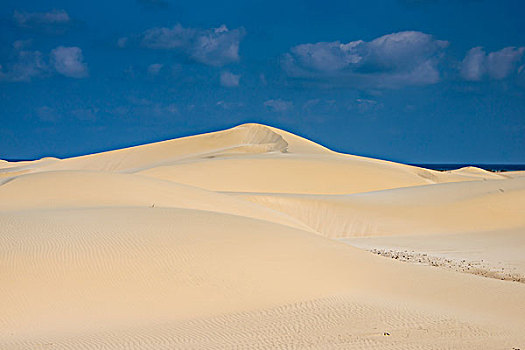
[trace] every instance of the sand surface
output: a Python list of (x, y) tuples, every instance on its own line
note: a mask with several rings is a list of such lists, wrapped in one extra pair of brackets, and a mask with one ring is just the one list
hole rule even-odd
[(338, 153), (281, 130), (257, 124), (246, 124), (228, 130), (68, 159), (45, 158), (34, 162), (0, 162), (0, 349), (295, 349), (525, 349), (525, 177), (522, 172), (494, 173), (471, 167), (444, 172)]
[(341, 241), (372, 252), (376, 254), (403, 261), (439, 267), (472, 274), (503, 280), (525, 283), (525, 260), (522, 255), (525, 250), (525, 242), (522, 238), (523, 230), (507, 230), (445, 235), (414, 236), (394, 236), (356, 237), (340, 239)]

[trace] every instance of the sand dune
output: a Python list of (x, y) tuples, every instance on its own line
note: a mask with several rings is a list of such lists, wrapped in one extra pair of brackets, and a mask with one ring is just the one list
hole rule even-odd
[(285, 213), (300, 220), (322, 235), (342, 240), (352, 245), (398, 259), (450, 268), (454, 270), (513, 281), (525, 281), (525, 259), (522, 254), (525, 244), (525, 177), (518, 177), (504, 180), (476, 181), (438, 184), (430, 186), (419, 186), (348, 195), (236, 194), (250, 201)]
[(443, 233), (445, 234), (494, 230), (521, 229), (525, 230), (525, 177), (512, 179), (485, 181), (475, 181), (439, 184), (428, 186), (419, 186), (347, 195), (336, 195), (250, 194), (244, 193), (236, 194), (248, 200), (288, 214), (302, 221), (323, 235), (334, 238), (361, 236), (403, 235)]
[(469, 171), (457, 172), (441, 172), (380, 160), (336, 153), (307, 140), (281, 130), (257, 124), (245, 124), (228, 130), (171, 140), (140, 146), (57, 161), (53, 158), (48, 158), (32, 163), (0, 169), (3, 177), (15, 176), (32, 172), (64, 170), (80, 170), (134, 173), (218, 191), (335, 194), (362, 192), (435, 183), (476, 180), (483, 178), (502, 178), (502, 175)]
[(289, 133), (281, 132), (288, 135), (286, 140), (272, 128), (256, 124), (246, 124), (228, 130), (193, 136), (95, 154), (65, 159), (55, 163), (39, 161), (38, 164), (34, 164), (33, 171), (48, 170), (90, 170), (113, 171), (134, 171), (188, 159), (207, 159), (219, 156), (239, 154), (283, 153), (297, 150), (306, 154), (332, 153), (328, 149)]
[(491, 172), (486, 170), (471, 166), (465, 167), (455, 170), (450, 171), (447, 173), (452, 173), (457, 175), (461, 175), (469, 177), (484, 179), (499, 179), (506, 178), (508, 173), (507, 172), (503, 173), (497, 173)]
[(525, 176), (525, 171), (509, 171), (511, 172), (506, 172), (505, 175), (506, 176), (510, 178), (521, 177)]
[(59, 160), (56, 158), (51, 157), (47, 157), (38, 160), (32, 161), (9, 162), (5, 161), (0, 162), (0, 179), (5, 178), (22, 175), (28, 173), (33, 172), (35, 168), (37, 169), (42, 166), (46, 166)]
[(112, 207), (169, 207), (204, 210), (243, 216), (265, 220), (308, 230), (308, 226), (299, 221), (284, 214), (261, 206), (247, 203), (237, 198), (184, 185), (135, 175), (103, 172), (73, 171), (50, 171), (21, 176), (0, 182), (0, 210), (13, 211), (42, 209)]
[[(278, 153), (262, 155), (231, 155), (209, 159), (193, 159), (168, 165), (152, 167), (138, 172), (143, 175), (200, 187), (215, 191), (234, 192), (297, 193), (306, 194), (345, 194), (447, 182), (472, 181), (483, 179), (506, 179), (505, 175), (482, 171), (440, 172), (391, 162), (335, 153), (327, 154)], [(208, 173), (214, 173), (213, 179), (208, 177)]]
[(525, 284), (501, 277), (505, 273), (525, 273), (525, 179), (520, 172), (494, 173), (475, 168), (441, 172), (369, 158), (341, 154), (279, 129), (256, 124), (246, 124), (228, 130), (68, 159), (47, 158), (33, 162), (0, 162), (0, 349), (271, 349), (282, 348), (399, 349), (508, 349), (525, 347)]
[(79, 335), (100, 331), (100, 326), (109, 331), (142, 326), (147, 328), (173, 321), (196, 319), (240, 312), (249, 312), (339, 295), (349, 298), (348, 307), (361, 301), (380, 315), (390, 308), (403, 310), (401, 319), (391, 320), (392, 328), (409, 330), (405, 323), (413, 312), (420, 317), (444, 319), (448, 322), (468, 322), (479, 328), (509, 323), (505, 333), (525, 326), (525, 307), (520, 303), (525, 297), (525, 289), (519, 284), (501, 284), (497, 281), (441, 271), (426, 271), (425, 267), (397, 263), (303, 231), (263, 221), (222, 214), (184, 209), (132, 209), (61, 210), (1, 214), (4, 282), (0, 288), (2, 315), (0, 319), (6, 343), (17, 344), (33, 338), (53, 342), (53, 335)]

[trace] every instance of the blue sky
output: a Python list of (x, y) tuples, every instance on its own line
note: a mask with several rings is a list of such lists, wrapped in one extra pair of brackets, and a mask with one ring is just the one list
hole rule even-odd
[(0, 158), (36, 158), (44, 156), (67, 157), (222, 129), (246, 122), (258, 122), (273, 125), (306, 137), (338, 151), (412, 163), (525, 163), (525, 5), (523, 1), (456, 0), (310, 1), (203, 1), (144, 0), (71, 2), (67, 1), (3, 0), (0, 10)]

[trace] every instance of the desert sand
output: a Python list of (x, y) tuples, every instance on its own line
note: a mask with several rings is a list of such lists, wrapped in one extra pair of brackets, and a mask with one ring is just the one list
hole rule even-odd
[(338, 153), (285, 131), (258, 124), (244, 124), (227, 130), (67, 159), (48, 158), (27, 162), (0, 162), (0, 349), (445, 349), (525, 349), (525, 172), (495, 173), (472, 167), (442, 172), (397, 163)]

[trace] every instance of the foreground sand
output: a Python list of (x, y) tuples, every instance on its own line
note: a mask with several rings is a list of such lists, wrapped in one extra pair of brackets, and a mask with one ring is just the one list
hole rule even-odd
[(0, 162), (0, 349), (125, 349), (326, 348), (357, 349), (525, 349), (525, 255), (525, 173), (493, 173), (474, 168), (443, 172), (337, 153), (278, 129), (248, 123), (230, 130), (70, 159), (47, 158), (39, 161), (18, 163)]

